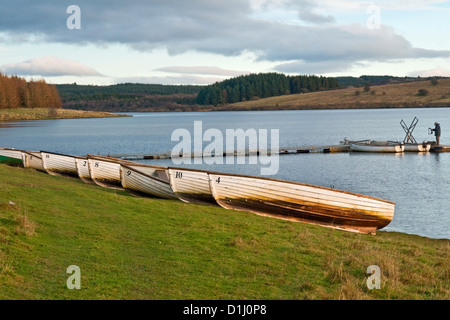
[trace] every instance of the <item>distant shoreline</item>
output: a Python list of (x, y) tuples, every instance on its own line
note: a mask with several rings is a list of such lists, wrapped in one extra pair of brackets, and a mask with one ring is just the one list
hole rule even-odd
[(64, 109), (60, 108), (56, 109), (52, 108), (17, 108), (15, 109), (6, 109), (0, 110), (0, 121), (4, 122), (9, 121), (43, 120), (64, 119), (98, 118), (117, 117), (127, 117), (130, 115), (122, 114), (116, 114), (109, 112), (86, 111), (78, 110)]
[[(160, 101), (161, 97), (149, 96), (142, 100), (116, 99), (114, 101), (93, 99), (84, 101), (81, 107), (77, 101), (66, 102), (63, 106), (72, 109), (92, 110), (114, 112), (199, 112), (222, 111), (248, 111), (279, 110), (318, 110), (341, 109), (377, 109), (400, 108), (445, 108), (450, 107), (450, 79), (440, 79), (436, 81), (420, 81), (361, 87), (348, 87), (340, 89), (328, 90), (305, 93), (281, 95), (264, 98), (254, 97), (247, 101), (228, 104), (207, 105), (189, 104), (173, 101)], [(135, 104), (135, 100), (141, 103)]]

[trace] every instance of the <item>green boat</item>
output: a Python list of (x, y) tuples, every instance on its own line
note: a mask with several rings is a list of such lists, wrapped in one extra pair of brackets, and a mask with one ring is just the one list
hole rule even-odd
[(2, 163), (10, 165), (17, 165), (21, 166), (23, 165), (22, 156), (22, 152), (21, 150), (6, 148), (0, 148), (0, 163)]

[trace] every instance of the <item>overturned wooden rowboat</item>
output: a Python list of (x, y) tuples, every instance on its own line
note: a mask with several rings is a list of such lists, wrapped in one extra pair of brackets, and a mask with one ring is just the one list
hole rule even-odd
[(78, 179), (78, 173), (75, 162), (75, 157), (70, 155), (49, 152), (45, 151), (41, 151), (41, 157), (43, 164), (44, 169), (51, 175), (76, 177)]
[(31, 168), (39, 171), (46, 172), (46, 171), (43, 165), (43, 160), (42, 160), (40, 151), (22, 151), (22, 158), (23, 164), (25, 168)]
[(185, 202), (191, 203), (213, 205), (217, 206), (218, 205), (212, 194), (210, 189), (208, 171), (182, 168), (175, 168), (169, 167), (168, 169), (169, 173), (170, 185), (176, 196), (181, 200)]
[(317, 186), (268, 178), (257, 177), (220, 173), (210, 173), (209, 176), (211, 192), (218, 204), (225, 208), (251, 212), (262, 215), (284, 219), (304, 222), (339, 229), (363, 233), (373, 233), (389, 224), (393, 218), (395, 206), (394, 202), (363, 195)]
[(157, 173), (165, 169), (162, 167), (157, 167), (135, 164), (125, 164), (121, 163), (121, 182), (124, 189), (134, 195), (143, 196), (148, 196), (157, 197), (165, 199), (178, 199), (171, 188), (167, 178)]
[(399, 153), (404, 151), (405, 145), (402, 143), (394, 141), (386, 141), (364, 140), (366, 141), (350, 142), (350, 151), (363, 152), (387, 153)]
[(19, 166), (23, 166), (22, 154), (22, 150), (19, 150), (11, 148), (0, 148), (0, 163), (4, 163), (6, 164)]

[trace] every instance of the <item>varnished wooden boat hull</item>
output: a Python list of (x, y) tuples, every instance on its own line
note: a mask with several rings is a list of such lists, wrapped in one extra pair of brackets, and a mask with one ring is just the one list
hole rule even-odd
[(396, 203), (380, 199), (333, 189), (274, 179), (224, 174), (209, 174), (211, 192), (218, 204), (225, 208), (252, 212), (263, 215), (315, 224), (338, 229), (364, 233), (375, 233), (377, 229), (383, 228), (391, 222)]
[(36, 151), (22, 151), (22, 159), (24, 167), (29, 168), (31, 168), (39, 171), (46, 172), (46, 171), (43, 165), (43, 161), (41, 157), (41, 153)]
[(185, 202), (191, 203), (213, 205), (217, 206), (218, 205), (212, 194), (210, 189), (208, 171), (179, 168), (169, 168), (169, 177), (172, 190), (179, 199)]
[(143, 172), (138, 166), (134, 166), (126, 164), (122, 164), (121, 169), (121, 179), (122, 187), (129, 192), (135, 195), (144, 196), (148, 196), (157, 197), (165, 199), (178, 199), (173, 192), (168, 181), (165, 181)]
[(51, 175), (64, 176), (77, 177), (78, 179), (78, 174), (75, 162), (75, 157), (73, 156), (42, 151), (41, 152), (41, 158), (43, 162), (43, 166), (46, 171)]
[(0, 163), (2, 163), (10, 165), (23, 166), (22, 154), (22, 150), (19, 150), (7, 148), (0, 148)]
[(91, 179), (98, 185), (104, 187), (114, 189), (123, 189), (120, 178), (120, 170), (121, 168), (120, 159), (110, 157), (96, 156), (88, 155), (88, 163), (90, 174)]
[(84, 182), (90, 184), (95, 184), (93, 180), (91, 179), (89, 167), (89, 162), (87, 157), (75, 157), (75, 161), (78, 174), (79, 178)]

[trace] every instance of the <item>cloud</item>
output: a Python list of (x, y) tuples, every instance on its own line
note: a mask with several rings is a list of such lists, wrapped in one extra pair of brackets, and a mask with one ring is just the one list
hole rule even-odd
[(156, 71), (160, 71), (173, 73), (192, 74), (217, 75), (222, 76), (237, 76), (252, 73), (248, 71), (229, 70), (217, 67), (209, 66), (170, 66), (168, 67), (164, 67), (156, 69)]
[(54, 56), (45, 56), (43, 57), (37, 58), (22, 62), (7, 64), (0, 66), (0, 70), (4, 73), (19, 75), (29, 75), (52, 76), (63, 76), (67, 75), (82, 76), (100, 76), (101, 74), (95, 70), (76, 61), (62, 59)]
[(114, 79), (113, 83), (143, 83), (152, 84), (175, 85), (208, 85), (212, 83), (218, 82), (223, 80), (223, 78), (217, 77), (212, 77), (190, 76), (180, 76), (158, 77), (153, 76), (149, 77), (131, 76), (133, 77), (118, 77)]
[(439, 67), (436, 68), (428, 70), (414, 71), (409, 73), (409, 76), (415, 77), (419, 76), (422, 77), (431, 77), (435, 76), (450, 77), (450, 70), (445, 68)]
[[(333, 16), (328, 14), (326, 7), (310, 0), (233, 0), (225, 1), (191, 0), (142, 1), (136, 0), (121, 1), (117, 0), (102, 0), (96, 1), (78, 0), (77, 4), (81, 10), (81, 30), (71, 30), (66, 27), (66, 20), (70, 17), (65, 11), (72, 1), (32, 1), (17, 0), (4, 3), (0, 12), (0, 27), (4, 41), (31, 41), (79, 44), (92, 43), (102, 45), (121, 43), (127, 45), (136, 50), (145, 52), (163, 48), (172, 55), (195, 51), (211, 53), (226, 56), (237, 56), (247, 52), (255, 54), (258, 60), (279, 63), (280, 67), (286, 69), (289, 62), (293, 67), (295, 63), (328, 64), (331, 60), (349, 67), (361, 61), (389, 61), (395, 59), (450, 57), (450, 50), (431, 50), (415, 47), (403, 36), (386, 26), (371, 31), (363, 24), (345, 25), (336, 25)], [(292, 12), (299, 18), (296, 23), (273, 19), (260, 19), (256, 13), (264, 11), (269, 18), (273, 7), (286, 11)], [(194, 73), (194, 69), (185, 69), (183, 73)], [(203, 74), (201, 68), (197, 67), (197, 73)], [(355, 1), (346, 1), (351, 4)]]
[(354, 64), (354, 63), (347, 61), (327, 61), (311, 62), (307, 62), (301, 60), (280, 64), (274, 67), (275, 70), (279, 72), (284, 73), (305, 74), (303, 75), (312, 74), (321, 74), (337, 72), (342, 72), (350, 69)]
[(305, 22), (315, 24), (334, 23), (336, 22), (334, 17), (330, 15), (321, 14), (316, 12), (317, 5), (315, 2), (307, 0), (299, 1), (294, 0), (293, 3), (298, 6), (299, 18)]

